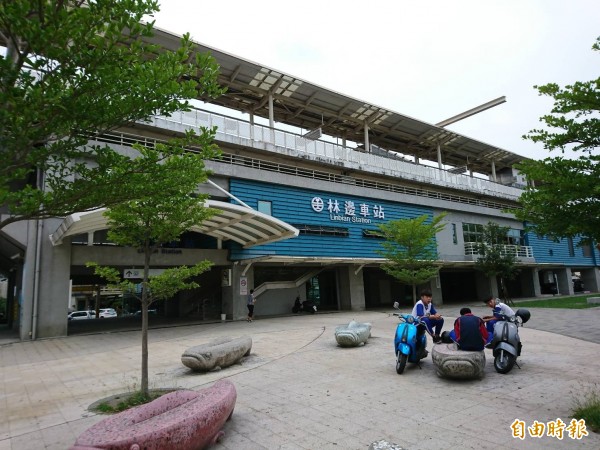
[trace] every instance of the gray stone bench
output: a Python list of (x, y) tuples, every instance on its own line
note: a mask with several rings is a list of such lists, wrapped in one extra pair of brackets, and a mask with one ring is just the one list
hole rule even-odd
[(204, 372), (212, 370), (218, 367), (222, 368), (227, 367), (239, 361), (242, 357), (250, 354), (252, 346), (252, 338), (247, 336), (236, 338), (225, 338), (217, 339), (205, 344), (188, 348), (182, 355), (181, 359), (183, 364), (193, 370)]
[(483, 377), (486, 360), (484, 351), (469, 351), (459, 350), (455, 343), (445, 344), (443, 343), (434, 345), (432, 351), (432, 359), (436, 368), (437, 374), (442, 377), (457, 379), (479, 379)]
[(346, 347), (355, 347), (362, 343), (365, 344), (371, 335), (371, 323), (362, 323), (351, 321), (349, 324), (336, 327), (335, 332), (335, 337), (339, 346)]

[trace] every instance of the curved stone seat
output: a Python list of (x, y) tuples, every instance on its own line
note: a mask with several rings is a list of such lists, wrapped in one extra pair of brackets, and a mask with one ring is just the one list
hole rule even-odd
[(235, 406), (237, 395), (235, 387), (230, 380), (219, 380), (212, 387), (199, 391), (184, 390), (172, 392), (150, 402), (111, 416), (97, 423), (82, 433), (70, 450), (85, 450), (100, 449), (123, 450), (157, 449), (166, 450), (174, 449), (181, 450), (204, 449), (218, 441), (224, 434), (221, 428), (231, 416)]
[(352, 347), (357, 346), (362, 343), (365, 344), (371, 335), (371, 323), (362, 323), (351, 321), (348, 325), (344, 325), (336, 327), (335, 332), (335, 337), (339, 346), (346, 347)]
[(459, 350), (455, 343), (449, 344), (437, 344), (433, 346), (432, 353), (432, 359), (436, 368), (437, 374), (442, 377), (458, 379), (478, 379), (483, 377), (486, 360), (484, 351), (467, 351)]
[(209, 371), (218, 367), (222, 368), (227, 367), (237, 362), (244, 356), (248, 356), (251, 353), (252, 341), (251, 337), (246, 336), (237, 338), (225, 338), (217, 339), (205, 344), (188, 348), (182, 355), (181, 360), (184, 365), (195, 371)]

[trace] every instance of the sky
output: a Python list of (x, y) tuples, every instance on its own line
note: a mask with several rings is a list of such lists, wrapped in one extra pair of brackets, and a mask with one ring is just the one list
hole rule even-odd
[(552, 82), (564, 86), (577, 81), (587, 81), (600, 77), (600, 53), (590, 50), (600, 33), (600, 1), (594, 0), (331, 0), (275, 1), (222, 0), (209, 2), (194, 0), (160, 0), (161, 11), (155, 15), (156, 26), (177, 34), (188, 32), (195, 41), (309, 82), (425, 122), (434, 124), (502, 96), (506, 96), (507, 102), (446, 127), (452, 131), (535, 160), (560, 155), (521, 137), (529, 131), (542, 125), (538, 119), (552, 109), (552, 99), (538, 94), (534, 86)]

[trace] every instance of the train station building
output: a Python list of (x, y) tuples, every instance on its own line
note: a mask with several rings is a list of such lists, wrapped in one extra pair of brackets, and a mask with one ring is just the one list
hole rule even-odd
[[(594, 246), (580, 246), (577, 239), (552, 240), (529, 232), (507, 209), (515, 208), (526, 182), (513, 166), (525, 158), (511, 151), (452, 132), (441, 125), (430, 124), (377, 105), (314, 84), (294, 76), (199, 43), (198, 52), (210, 52), (220, 66), (219, 80), (228, 92), (206, 104), (199, 100), (195, 109), (127, 127), (94, 137), (99, 144), (108, 144), (121, 152), (130, 152), (133, 144), (153, 145), (197, 127), (217, 127), (216, 142), (223, 156), (206, 162), (213, 175), (199, 190), (211, 194), (206, 206), (218, 211), (211, 219), (188, 230), (178, 241), (160, 249), (152, 258), (152, 272), (210, 259), (213, 268), (199, 277), (199, 289), (181, 292), (173, 299), (151, 305), (152, 310), (165, 317), (205, 320), (240, 320), (246, 317), (246, 295), (254, 288), (259, 316), (289, 314), (296, 297), (313, 300), (320, 310), (359, 310), (388, 307), (397, 300), (406, 308), (412, 307), (412, 287), (403, 285), (384, 272), (378, 225), (390, 220), (446, 214), (436, 240), (440, 266), (439, 275), (428, 283), (437, 304), (468, 302), (499, 293), (497, 280), (488, 278), (476, 269), (476, 245), (486, 224), (493, 222), (510, 229), (504, 247), (517, 256), (520, 272), (508, 287), (513, 298), (572, 293), (579, 286), (598, 292), (600, 283), (600, 254)], [(140, 303), (108, 287), (85, 266), (90, 261), (120, 269), (124, 278), (139, 279), (144, 256), (136, 249), (117, 246), (107, 240), (107, 224), (102, 209), (58, 218), (12, 224), (0, 232), (0, 270), (7, 286), (7, 318), (23, 339), (68, 335), (67, 312), (95, 307), (116, 307), (121, 314), (136, 314)], [(179, 35), (156, 29), (155, 41), (168, 50), (178, 47)]]

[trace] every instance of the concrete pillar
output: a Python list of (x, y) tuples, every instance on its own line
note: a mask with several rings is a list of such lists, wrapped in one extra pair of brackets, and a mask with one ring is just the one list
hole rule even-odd
[(574, 295), (572, 279), (572, 273), (570, 268), (561, 268), (559, 269), (555, 269), (554, 273), (556, 277), (558, 288), (558, 293), (561, 295)]
[[(235, 264), (231, 266), (232, 274), (232, 281), (231, 286), (224, 286), (222, 289), (222, 313), (225, 314), (228, 320), (240, 320), (246, 318), (248, 312), (246, 307), (247, 295), (251, 289), (254, 289), (254, 270), (252, 266), (249, 267), (245, 265)], [(247, 294), (242, 294), (243, 289), (242, 284), (243, 280)]]
[(62, 220), (54, 219), (45, 220), (41, 243), (41, 262), (39, 274), (39, 288), (37, 312), (37, 329), (35, 335), (38, 338), (61, 336), (67, 335), (67, 328), (68, 322), (67, 318), (71, 287), (71, 278), (70, 274), (71, 264), (71, 238), (66, 238), (60, 246), (53, 246), (48, 235), (59, 226)]
[(24, 340), (67, 335), (67, 320), (70, 285), (71, 249), (70, 239), (65, 239), (62, 245), (54, 247), (48, 236), (55, 231), (61, 221), (57, 219), (50, 219), (43, 221), (28, 221), (27, 246), (23, 274), (22, 295), (20, 302), (20, 338)]
[(542, 295), (541, 293), (541, 289), (539, 273), (539, 268), (533, 268), (531, 278), (534, 293), (532, 294), (536, 297), (540, 297)]
[(496, 280), (493, 278), (487, 277), (484, 273), (478, 270), (475, 270), (476, 292), (477, 298), (482, 300), (492, 295), (492, 291), (491, 282)]
[(19, 326), (19, 335), (21, 340), (27, 340), (31, 339), (33, 308), (33, 300), (36, 253), (36, 221), (27, 221), (25, 226), (27, 227), (26, 240), (27, 243), (24, 258), (22, 278), (22, 284), (20, 288), (20, 294), (17, 299), (19, 306), (19, 316), (18, 320)]
[(496, 298), (499, 297), (499, 289), (496, 277), (492, 276), (488, 278), (489, 281), (490, 291), (488, 295), (496, 297)]
[(365, 299), (363, 273), (362, 269), (357, 272), (358, 266), (351, 265), (349, 266), (344, 266), (337, 271), (338, 279), (339, 306), (341, 310), (349, 310), (360, 311), (365, 310)]
[(600, 268), (596, 267), (582, 271), (582, 278), (584, 285), (586, 291), (596, 292), (600, 292)]
[[(441, 286), (441, 280), (438, 272), (438, 275), (430, 281), (430, 289), (432, 293), (433, 297), (432, 296), (432, 301), (434, 305), (443, 305), (443, 294)], [(420, 292), (425, 286), (417, 286), (417, 301), (420, 297)]]

